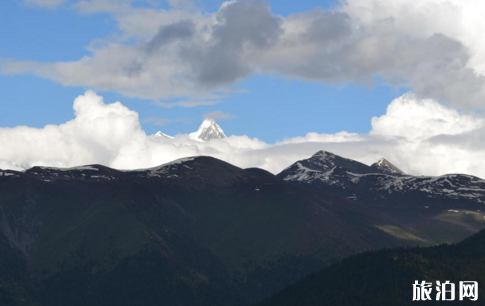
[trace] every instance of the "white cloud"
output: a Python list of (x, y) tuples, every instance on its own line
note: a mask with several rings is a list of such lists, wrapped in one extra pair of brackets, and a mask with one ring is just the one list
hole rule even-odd
[(313, 133), (271, 144), (244, 136), (231, 136), (225, 139), (203, 142), (191, 140), (188, 135), (178, 135), (173, 139), (147, 137), (140, 124), (138, 114), (119, 103), (105, 104), (100, 96), (89, 90), (74, 101), (75, 119), (60, 125), (49, 125), (41, 129), (22, 126), (11, 128), (0, 128), (0, 168), (19, 169), (36, 165), (68, 167), (97, 163), (120, 169), (129, 169), (153, 167), (181, 157), (207, 155), (221, 159), (243, 168), (260, 167), (276, 173), (298, 160), (307, 158), (319, 150), (326, 150), (370, 164), (382, 157), (387, 158), (408, 173), (417, 174), (438, 175), (446, 173), (467, 173), (485, 177), (485, 129), (484, 118), (474, 114), (462, 113), (431, 100), (422, 100), (408, 94), (394, 100), (389, 106), (386, 114), (373, 120), (373, 130), (368, 134), (359, 134), (344, 132), (333, 134), (319, 134)]
[(439, 135), (459, 135), (466, 132), (477, 130), (485, 125), (484, 119), (476, 114), (472, 113), (461, 113), (454, 109), (447, 108), (435, 101), (428, 99), (417, 99), (415, 95), (411, 94), (405, 94), (392, 102), (387, 109), (386, 115), (372, 118), (372, 128), (371, 135), (396, 136), (406, 137), (408, 139), (424, 139)]
[(21, 171), (25, 169), (26, 168), (19, 165), (13, 163), (5, 160), (0, 160), (0, 169), (4, 169), (13, 170)]
[(260, 0), (244, 0), (225, 2), (217, 12), (210, 14), (178, 10), (163, 10), (146, 7), (133, 7), (130, 0), (92, 0), (79, 2), (74, 5), (81, 12), (87, 14), (101, 12), (110, 13), (115, 18), (122, 33), (119, 41), (113, 42), (111, 37), (103, 44), (91, 47), (92, 55), (73, 62), (44, 63), (8, 61), (2, 65), (2, 74), (31, 73), (54, 80), (66, 86), (86, 86), (102, 90), (113, 90), (128, 96), (153, 99), (184, 98), (205, 98), (218, 91), (229, 91), (235, 83), (256, 73), (269, 74), (330, 84), (372, 84), (377, 75), (391, 85), (409, 87), (420, 98), (428, 98), (449, 104), (456, 108), (481, 109), (485, 100), (485, 43), (482, 38), (485, 26), (481, 13), (485, 10), (485, 3), (480, 0), (423, 0), (411, 2), (404, 0), (348, 0), (332, 11), (317, 9), (284, 17), (273, 14), (268, 3)]

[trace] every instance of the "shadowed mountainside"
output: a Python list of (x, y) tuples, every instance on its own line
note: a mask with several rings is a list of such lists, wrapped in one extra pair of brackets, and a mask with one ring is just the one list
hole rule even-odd
[(295, 186), (263, 170), (257, 169), (244, 170), (210, 157), (197, 157), (180, 160), (151, 169), (132, 171), (120, 171), (97, 165), (66, 169), (35, 167), (24, 172), (0, 171), (0, 200), (1, 240), (9, 251), (0, 253), (0, 273), (0, 283), (11, 284), (0, 289), (0, 298), (6, 300), (5, 305), (81, 306), (112, 305), (151, 305), (163, 300), (168, 305), (246, 305), (257, 301), (318, 269), (355, 253), (388, 246), (415, 245), (421, 241), (399, 239), (377, 228), (375, 224), (390, 223), (377, 213), (362, 205)]
[[(430, 296), (433, 300), (421, 301), (426, 305), (482, 305), (484, 291), (482, 285), (485, 280), (485, 231), (481, 232), (456, 245), (442, 245), (433, 247), (374, 251), (353, 256), (302, 280), (262, 302), (257, 306), (348, 306), (352, 305), (369, 306), (381, 305), (398, 306), (405, 306), (414, 305), (420, 302), (413, 302), (413, 284), (417, 281), (432, 282), (433, 290)], [(467, 298), (459, 302), (459, 281), (479, 281), (478, 301), (471, 301)], [(448, 280), (456, 285), (455, 301), (436, 301), (436, 280), (442, 283)]]

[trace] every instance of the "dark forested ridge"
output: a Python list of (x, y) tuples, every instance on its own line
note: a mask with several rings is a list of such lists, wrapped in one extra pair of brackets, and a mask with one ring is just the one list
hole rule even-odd
[(152, 169), (126, 172), (95, 165), (69, 169), (35, 167), (24, 172), (0, 171), (0, 305), (85, 306), (118, 306), (153, 305), (162, 301), (169, 305), (211, 306), (248, 305), (333, 262), (358, 252), (389, 246), (411, 245), (417, 242), (398, 239), (374, 226), (386, 221), (379, 214), (355, 203), (303, 189), (260, 169), (241, 169), (213, 158), (200, 157), (176, 162)]
[[(387, 249), (355, 255), (310, 276), (280, 292), (262, 302), (257, 306), (348, 306), (352, 305), (367, 306), (382, 306), (428, 305), (483, 305), (485, 277), (485, 230), (455, 245), (441, 245), (433, 247), (405, 249)], [(478, 281), (479, 286), (477, 302), (466, 299), (459, 301), (457, 292), (455, 301), (436, 301), (436, 281), (444, 282), (448, 280), (456, 284), (456, 292), (460, 281)], [(432, 301), (413, 302), (413, 290), (412, 285), (416, 280), (432, 282), (433, 286)]]

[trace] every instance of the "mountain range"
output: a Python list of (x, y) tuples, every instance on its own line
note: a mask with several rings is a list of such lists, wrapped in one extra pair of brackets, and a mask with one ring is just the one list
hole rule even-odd
[[(395, 166), (384, 159), (370, 166), (324, 151), (320, 151), (308, 159), (299, 161), (282, 171), (277, 176), (290, 183), (336, 196), (342, 197), (350, 201), (363, 204), (369, 209), (373, 208), (401, 225), (402, 229), (398, 230), (382, 224), (381, 229), (400, 236), (411, 234), (419, 239), (432, 243), (456, 242), (481, 229), (485, 224), (485, 217), (483, 205), (485, 201), (485, 181), (477, 177), (461, 174), (449, 174), (436, 177), (428, 176), (414, 176), (405, 174)], [(401, 231), (407, 229), (405, 233)]]
[(425, 246), (460, 240), (485, 227), (484, 216), (481, 210), (484, 181), (475, 177), (455, 174), (438, 177), (418, 177), (405, 174), (385, 159), (369, 166), (321, 150), (308, 159), (297, 162), (277, 175), (256, 168), (242, 169), (214, 158), (201, 156), (182, 159), (150, 169), (122, 171), (99, 165), (91, 165), (66, 169), (36, 166), (23, 172), (0, 170), (0, 305), (47, 306), (154, 305), (163, 301), (168, 305), (226, 305), (251, 305), (306, 276), (353, 254), (390, 247)]

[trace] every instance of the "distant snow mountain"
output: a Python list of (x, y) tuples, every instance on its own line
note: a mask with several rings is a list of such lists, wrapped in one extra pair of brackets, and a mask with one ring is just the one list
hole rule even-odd
[(191, 139), (202, 141), (210, 141), (214, 139), (221, 139), (226, 138), (226, 136), (223, 131), (221, 127), (216, 123), (214, 119), (213, 119), (207, 118), (209, 119), (205, 119), (197, 131), (189, 135)]
[(160, 131), (157, 132), (157, 133), (152, 136), (157, 137), (159, 137), (168, 139), (172, 139), (175, 137), (166, 134)]
[[(200, 126), (197, 131), (189, 134), (190, 139), (200, 141), (210, 141), (214, 139), (222, 139), (227, 137), (221, 127), (216, 123), (214, 119), (205, 119)], [(166, 134), (160, 131), (157, 132), (157, 133), (150, 136), (150, 137), (166, 139), (173, 139), (174, 137)]]

